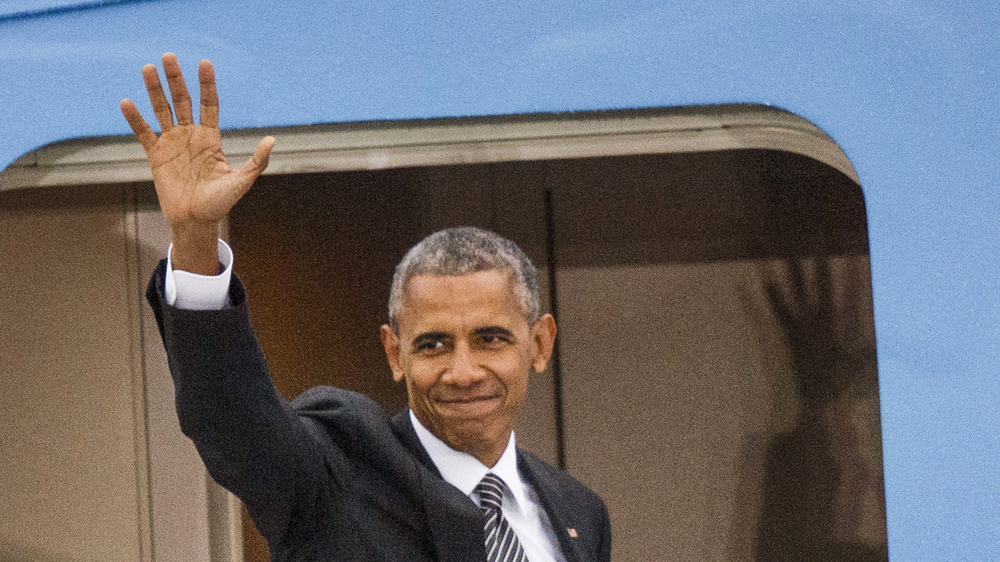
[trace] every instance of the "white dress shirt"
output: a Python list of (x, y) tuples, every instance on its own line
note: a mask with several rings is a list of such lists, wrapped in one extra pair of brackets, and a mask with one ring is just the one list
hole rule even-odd
[(496, 465), (490, 468), (470, 454), (452, 449), (423, 426), (411, 410), (409, 414), (418, 438), (445, 480), (471, 498), (478, 506), (481, 502), (474, 489), (488, 472), (492, 472), (503, 480), (506, 485), (503, 494), (501, 509), (510, 526), (520, 541), (529, 562), (565, 562), (550, 520), (534, 489), (523, 479), (517, 467), (515, 434), (511, 434), (506, 448)]
[[(410, 410), (411, 420), (419, 440), (446, 481), (460, 490), (479, 506), (479, 497), (473, 490), (488, 472), (492, 472), (501, 478), (506, 485), (503, 495), (501, 511), (520, 541), (529, 562), (565, 562), (550, 520), (535, 491), (522, 477), (517, 467), (515, 434), (511, 434), (505, 451), (494, 467), (487, 467), (470, 454), (454, 450), (427, 430)], [(232, 273), (233, 255), (229, 246), (221, 238), (218, 242), (219, 261), (223, 267), (223, 272), (212, 277), (184, 271), (173, 271), (171, 258), (172, 244), (168, 249), (167, 264), (164, 283), (165, 299), (168, 305), (190, 310), (218, 310), (228, 306), (228, 289)]]

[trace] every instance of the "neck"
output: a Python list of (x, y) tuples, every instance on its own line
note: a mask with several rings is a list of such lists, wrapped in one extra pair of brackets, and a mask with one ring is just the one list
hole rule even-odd
[(492, 439), (484, 437), (465, 438), (459, 435), (441, 435), (429, 429), (433, 435), (455, 450), (470, 454), (490, 469), (495, 466), (505, 451), (509, 442), (511, 434), (509, 430), (501, 437), (497, 436)]
[(487, 467), (492, 468), (497, 464), (506, 448), (506, 443), (505, 446), (497, 450), (481, 451), (465, 451), (473, 456)]

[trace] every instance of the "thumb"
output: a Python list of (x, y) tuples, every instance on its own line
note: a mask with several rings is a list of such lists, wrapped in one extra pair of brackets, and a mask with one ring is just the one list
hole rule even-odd
[[(250, 159), (240, 168), (234, 171), (231, 177), (233, 181), (227, 182), (227, 186), (220, 194), (224, 193), (230, 208), (248, 192), (254, 182), (267, 167), (270, 153), (275, 143), (275, 138), (270, 135), (261, 140)], [(225, 212), (229, 212), (228, 207)]]
[(273, 136), (265, 136), (259, 143), (251, 157), (239, 171), (245, 178), (248, 183), (252, 183), (266, 168), (268, 164), (270, 154), (276, 140)]

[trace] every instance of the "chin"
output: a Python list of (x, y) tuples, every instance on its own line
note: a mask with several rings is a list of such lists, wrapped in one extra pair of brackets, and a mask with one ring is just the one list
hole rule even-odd
[(464, 420), (451, 420), (444, 422), (442, 429), (443, 434), (447, 437), (446, 442), (457, 450), (468, 452), (473, 449), (478, 449), (486, 445), (491, 444), (497, 440), (504, 431), (489, 419), (466, 419)]

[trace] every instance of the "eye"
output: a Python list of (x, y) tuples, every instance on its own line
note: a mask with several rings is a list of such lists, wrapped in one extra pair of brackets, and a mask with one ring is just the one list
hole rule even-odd
[(502, 333), (488, 333), (484, 334), (481, 334), (479, 338), (480, 344), (489, 349), (499, 349), (511, 343), (512, 339), (509, 335)]
[(413, 349), (415, 353), (427, 355), (432, 355), (444, 352), (447, 348), (445, 340), (440, 339), (424, 339), (424, 340), (417, 342)]

